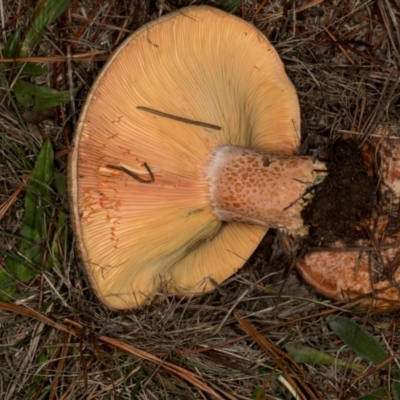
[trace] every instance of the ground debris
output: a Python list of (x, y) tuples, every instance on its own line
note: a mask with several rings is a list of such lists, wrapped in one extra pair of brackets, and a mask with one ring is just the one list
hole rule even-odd
[(357, 143), (351, 139), (338, 141), (330, 146), (328, 165), (328, 174), (324, 181), (316, 187), (314, 196), (304, 209), (302, 215), (306, 225), (309, 226), (309, 236), (307, 240), (311, 246), (325, 246), (339, 240), (349, 243), (366, 237), (367, 234), (363, 228), (363, 223), (371, 217), (376, 199), (377, 180), (371, 169), (364, 164), (362, 153)]

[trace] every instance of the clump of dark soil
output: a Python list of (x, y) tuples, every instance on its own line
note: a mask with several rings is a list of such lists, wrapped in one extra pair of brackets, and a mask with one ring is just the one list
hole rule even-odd
[(315, 193), (313, 197), (303, 210), (302, 215), (304, 222), (309, 228), (308, 244), (313, 247), (319, 246), (324, 247), (338, 240), (342, 240), (347, 244), (353, 243), (358, 239), (367, 238), (366, 230), (362, 226), (362, 222), (367, 220), (371, 217), (376, 197), (377, 180), (372, 172), (372, 168), (365, 166), (360, 148), (354, 140), (342, 140), (333, 144), (329, 149), (327, 162), (328, 174), (322, 183), (315, 187)]

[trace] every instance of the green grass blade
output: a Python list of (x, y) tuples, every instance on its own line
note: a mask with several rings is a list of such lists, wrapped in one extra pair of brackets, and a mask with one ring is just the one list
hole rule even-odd
[(42, 76), (47, 74), (47, 70), (44, 68), (39, 66), (39, 65), (31, 63), (21, 64), (23, 63), (18, 63), (18, 66), (22, 65), (22, 70), (21, 75), (36, 76)]
[(46, 141), (43, 146), (36, 161), (35, 166), (27, 183), (25, 202), (25, 215), (24, 224), (22, 228), (23, 235), (29, 240), (38, 240), (45, 237), (44, 236), (40, 226), (43, 225), (37, 220), (42, 218), (36, 214), (38, 209), (45, 211), (45, 214), (49, 214), (49, 206), (53, 205), (54, 197), (53, 192), (49, 186), (53, 183), (54, 175), (54, 154), (51, 143), (50, 141)]
[(3, 301), (9, 301), (12, 297), (15, 292), (16, 288), (16, 284), (15, 280), (4, 268), (0, 266), (0, 300)]
[[(38, 2), (37, 6), (32, 10), (30, 20), (30, 27), (24, 38), (22, 28), (18, 28), (8, 40), (4, 47), (3, 55), (5, 58), (22, 57), (28, 56), (29, 54), (40, 41), (46, 27), (54, 21), (67, 9), (71, 2), (70, 0), (43, 0)], [(23, 40), (21, 45), (21, 39)]]
[(222, 4), (221, 6), (224, 11), (228, 12), (232, 12), (241, 2), (241, 0), (225, 0)]
[(397, 368), (393, 370), (392, 375), (392, 385), (391, 383), (392, 396), (394, 400), (400, 400), (400, 373), (398, 369)]
[[(12, 58), (16, 56), (16, 52), (21, 39), (22, 29), (18, 27), (7, 41), (4, 47), (3, 54), (4, 58)], [(2, 68), (3, 69), (7, 67), (7, 64), (0, 64)]]
[(22, 239), (20, 245), (19, 252), (26, 261), (7, 258), (7, 265), (10, 272), (20, 281), (25, 282), (33, 278), (37, 273), (35, 265), (41, 265), (41, 263), (47, 240), (47, 230), (48, 224), (51, 218), (51, 212), (55, 196), (54, 192), (51, 188), (54, 178), (54, 155), (51, 143), (46, 141), (40, 152), (31, 175), (26, 185), (25, 204), (25, 213), (21, 233)]
[(361, 397), (357, 399), (360, 400), (382, 400), (387, 399), (387, 397), (388, 393), (386, 388), (382, 387), (375, 390), (370, 394)]
[(363, 372), (366, 367), (360, 364), (354, 363), (348, 363), (347, 361), (335, 358), (321, 351), (314, 349), (310, 347), (297, 344), (287, 344), (285, 347), (290, 356), (298, 363), (303, 363), (313, 365), (323, 365), (330, 366), (335, 365), (339, 367), (345, 367), (348, 365), (349, 368), (358, 372)]
[(328, 318), (328, 322), (330, 327), (351, 350), (353, 350), (356, 354), (373, 363), (378, 364), (386, 359), (388, 355), (381, 344), (370, 334), (362, 328), (362, 327), (352, 320), (342, 316), (332, 318)]
[[(68, 103), (71, 99), (69, 91), (60, 91), (44, 86), (40, 86), (18, 79), (13, 88), (14, 92), (19, 103), (23, 105), (26, 108), (32, 111), (40, 111), (49, 108)], [(74, 89), (73, 94), (75, 95), (79, 89), (80, 88)]]
[[(31, 12), (31, 18), (29, 30), (23, 38), (23, 28), (18, 28), (7, 41), (4, 47), (3, 54), (4, 58), (24, 57), (28, 56), (33, 49), (40, 41), (46, 27), (53, 22), (67, 9), (71, 2), (70, 0), (41, 0)], [(46, 74), (47, 71), (41, 67), (31, 63), (23, 65), (23, 73), (33, 76), (38, 76)], [(21, 66), (23, 64), (19, 63), (16, 65), (0, 64), (0, 70), (7, 70), (11, 68), (16, 68)]]
[(41, 0), (37, 5), (33, 12), (30, 29), (26, 35), (21, 48), (21, 54), (19, 55), (26, 56), (39, 43), (45, 29), (45, 28), (55, 20), (67, 9), (71, 2), (70, 0)]

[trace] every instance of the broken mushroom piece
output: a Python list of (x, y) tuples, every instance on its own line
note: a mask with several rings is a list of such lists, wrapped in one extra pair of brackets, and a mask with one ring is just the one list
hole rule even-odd
[(297, 268), (304, 280), (312, 286), (319, 292), (329, 298), (346, 303), (354, 301), (354, 307), (360, 310), (383, 311), (391, 311), (400, 309), (400, 272), (399, 268), (400, 254), (400, 235), (385, 237), (385, 230), (388, 220), (384, 218), (378, 220), (379, 229), (376, 233), (374, 241), (361, 241), (355, 247), (349, 248), (340, 242), (334, 244), (328, 251), (315, 251), (308, 254), (297, 263)]
[(235, 272), (245, 263), (271, 225), (302, 234), (306, 232), (300, 214), (302, 204), (310, 188), (324, 173), (325, 166), (308, 158), (291, 156), (296, 154), (299, 142), (300, 123), (298, 99), (276, 51), (262, 34), (243, 20), (210, 7), (189, 7), (171, 13), (144, 26), (128, 38), (110, 58), (91, 89), (81, 114), (69, 163), (69, 189), (73, 213), (72, 217), (78, 245), (89, 278), (99, 298), (110, 308), (128, 309), (148, 301), (161, 289), (180, 296), (209, 291)]
[(297, 263), (297, 268), (303, 279), (319, 292), (332, 299), (346, 303), (353, 301), (356, 308), (360, 310), (379, 311), (392, 311), (400, 309), (400, 219), (400, 143), (381, 139), (375, 143), (379, 160), (380, 183), (379, 193), (380, 200), (374, 216), (368, 224), (371, 238), (359, 241), (352, 246), (347, 246), (342, 242), (336, 242), (328, 249), (313, 251), (309, 253)]

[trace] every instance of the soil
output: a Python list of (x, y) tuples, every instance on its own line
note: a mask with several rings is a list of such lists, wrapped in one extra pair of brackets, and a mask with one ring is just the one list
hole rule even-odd
[(328, 174), (322, 183), (314, 188), (314, 196), (304, 209), (302, 215), (304, 222), (309, 228), (308, 245), (312, 247), (324, 247), (340, 239), (347, 244), (354, 243), (357, 239), (367, 238), (367, 233), (363, 226), (363, 221), (367, 221), (371, 217), (376, 201), (377, 180), (371, 167), (365, 164), (361, 149), (355, 141), (349, 139), (338, 141), (331, 145), (326, 154), (327, 158)]

